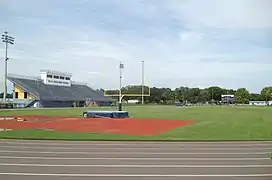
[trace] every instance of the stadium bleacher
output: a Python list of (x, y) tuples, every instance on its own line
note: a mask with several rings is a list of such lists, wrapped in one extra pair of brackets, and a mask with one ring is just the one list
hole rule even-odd
[(112, 98), (103, 96), (101, 93), (93, 89), (86, 85), (76, 84), (71, 84), (71, 86), (66, 86), (52, 85), (44, 84), (42, 80), (36, 79), (38, 80), (22, 78), (8, 77), (9, 80), (14, 84), (18, 86), (37, 98), (27, 105), (27, 107), (31, 107), (38, 101), (45, 107), (71, 107), (74, 102), (78, 102), (78, 106), (84, 106), (86, 101), (90, 101), (94, 102), (98, 105), (109, 105), (115, 102)]

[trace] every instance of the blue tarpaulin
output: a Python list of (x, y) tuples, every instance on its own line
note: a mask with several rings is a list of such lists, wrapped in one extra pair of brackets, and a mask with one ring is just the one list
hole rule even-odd
[(117, 118), (125, 118), (129, 117), (129, 115), (127, 111), (84, 111), (83, 114), (84, 117), (102, 117)]

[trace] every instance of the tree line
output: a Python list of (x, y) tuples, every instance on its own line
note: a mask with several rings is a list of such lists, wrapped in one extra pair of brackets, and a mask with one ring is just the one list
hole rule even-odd
[[(9, 94), (11, 93), (7, 93), (6, 98), (11, 99), (13, 98), (13, 93)], [(0, 94), (0, 99), (4, 97), (4, 92), (3, 92), (1, 93)]]
[[(150, 96), (145, 97), (145, 103), (160, 103), (164, 104), (179, 103), (185, 103), (183, 102), (192, 103), (200, 103), (213, 102), (211, 101), (217, 102), (221, 101), (221, 95), (235, 95), (235, 103), (247, 104), (250, 101), (268, 101), (272, 100), (272, 86), (264, 87), (260, 93), (253, 93), (249, 92), (247, 88), (230, 89), (222, 88), (218, 86), (212, 86), (204, 89), (198, 88), (193, 88), (182, 86), (174, 89), (166, 88), (150, 87)], [(141, 90), (142, 86), (134, 85), (130, 85), (122, 88), (122, 94), (141, 94)], [(127, 96), (123, 96), (123, 100), (135, 99), (141, 101), (141, 97)], [(120, 90), (107, 90), (105, 94), (118, 94)], [(144, 87), (144, 94), (148, 94), (149, 87)], [(104, 91), (103, 89), (99, 89), (99, 91)], [(118, 98), (117, 96), (112, 98)]]
[[(151, 94), (145, 97), (145, 103), (160, 103), (165, 104), (178, 103), (182, 103), (186, 102), (191, 103), (196, 103), (217, 102), (221, 101), (221, 95), (234, 95), (236, 103), (246, 104), (250, 101), (272, 101), (272, 86), (264, 87), (260, 93), (251, 93), (245, 88), (232, 89), (228, 89), (222, 88), (218, 86), (212, 86), (204, 89), (198, 88), (193, 88), (182, 86), (178, 88), (172, 89), (168, 88), (148, 87), (144, 86), (144, 95)], [(138, 94), (139, 96), (135, 97), (136, 96), (124, 96), (122, 99), (126, 101), (132, 99), (141, 101), (141, 96), (142, 86), (136, 85), (130, 85), (128, 86), (122, 87), (122, 94)], [(109, 90), (108, 89), (106, 93), (104, 89), (98, 89), (98, 91), (108, 94), (108, 95), (113, 94), (118, 95), (120, 90)], [(13, 94), (8, 93), (6, 98), (12, 98)], [(4, 93), (0, 93), (0, 98), (3, 98)], [(112, 97), (118, 99), (118, 96)]]

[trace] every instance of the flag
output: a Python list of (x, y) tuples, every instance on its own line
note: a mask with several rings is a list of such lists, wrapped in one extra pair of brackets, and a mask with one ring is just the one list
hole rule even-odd
[(120, 63), (120, 68), (124, 68), (124, 64)]

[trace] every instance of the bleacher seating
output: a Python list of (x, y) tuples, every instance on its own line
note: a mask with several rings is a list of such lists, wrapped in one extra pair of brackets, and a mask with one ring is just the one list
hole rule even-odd
[(37, 80), (20, 78), (8, 77), (9, 80), (25, 90), (26, 91), (32, 94), (42, 101), (84, 101), (87, 99), (91, 99), (92, 101), (101, 102), (114, 102), (113, 98), (103, 96), (103, 95), (95, 90), (86, 85), (72, 84), (70, 87), (54, 85), (50, 85), (44, 84), (41, 80)]

